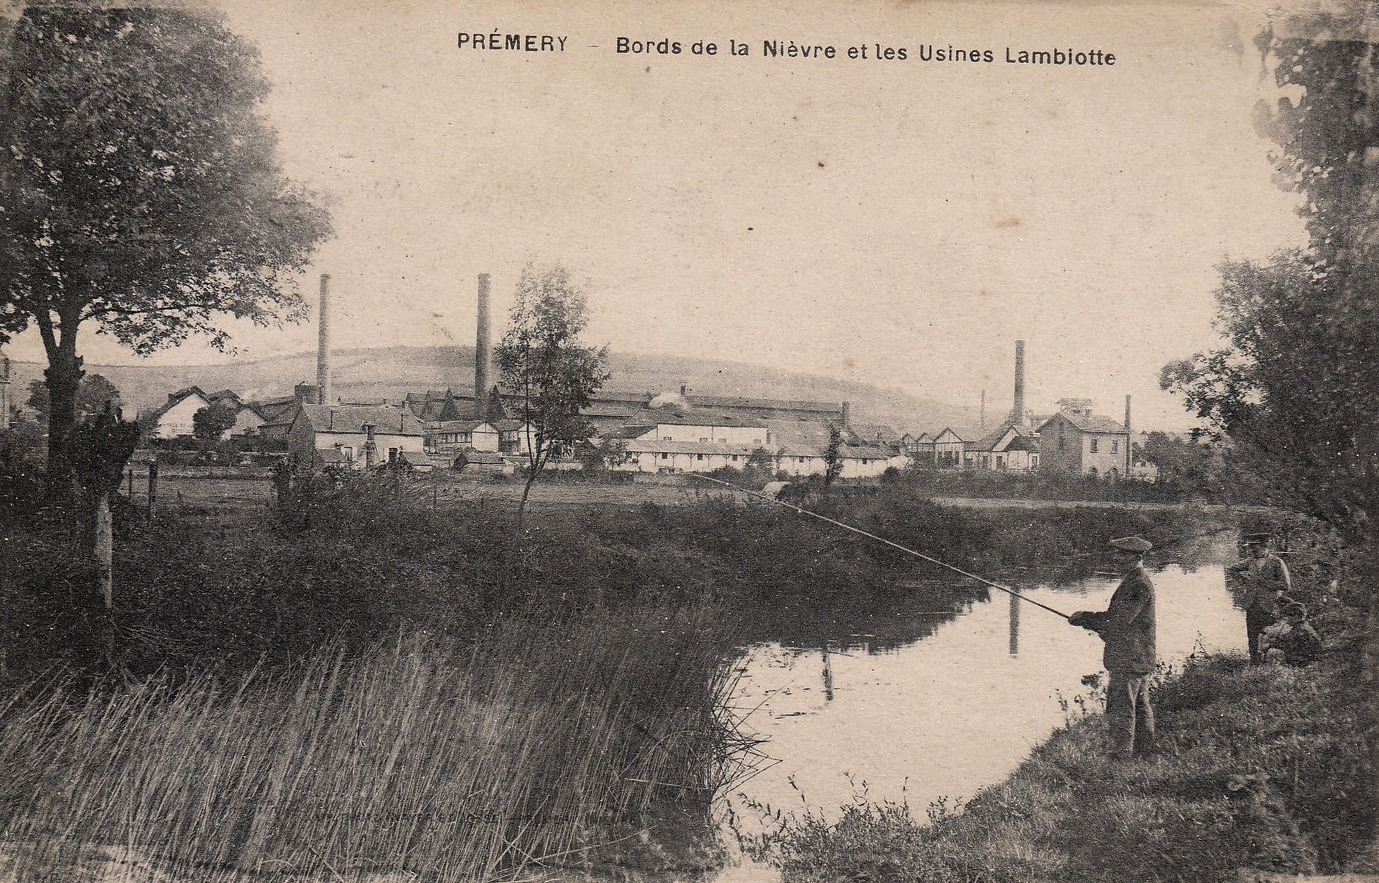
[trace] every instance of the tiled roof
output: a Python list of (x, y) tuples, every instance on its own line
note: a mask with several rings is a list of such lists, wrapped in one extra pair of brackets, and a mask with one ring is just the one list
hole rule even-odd
[(1064, 411), (1060, 411), (1040, 425), (1040, 430), (1052, 420), (1060, 416), (1082, 432), (1115, 433), (1125, 434), (1126, 430), (1123, 425), (1111, 418), (1095, 414), (1088, 416)]
[(480, 427), (487, 425), (496, 430), (488, 421), (473, 419), (443, 421), (432, 424), (430, 428), (432, 432), (471, 432)]
[(889, 450), (875, 447), (852, 446), (840, 449), (841, 456), (845, 459), (890, 459), (893, 455)]
[(397, 435), (422, 436), (423, 431), (422, 423), (407, 409), (401, 409), (385, 405), (356, 405), (342, 404), (330, 405), (302, 404), (298, 419), (305, 419), (308, 426), (317, 432), (361, 433), (364, 424), (374, 424), (376, 432)]
[(639, 418), (658, 423), (672, 425), (717, 426), (754, 428), (758, 427), (765, 428), (765, 422), (742, 416), (719, 413), (712, 413), (700, 410), (682, 411), (675, 411), (667, 409), (652, 409), (638, 414)]
[(154, 413), (154, 417), (160, 417), (172, 408), (192, 395), (197, 395), (209, 403), (211, 401), (204, 392), (197, 386), (192, 386), (178, 391), (169, 395), (167, 402), (163, 405)]
[(762, 409), (771, 410), (789, 410), (819, 413), (837, 414), (841, 412), (841, 403), (794, 400), (760, 399), (726, 396), (701, 395), (692, 393), (684, 397), (692, 406), (718, 408), (727, 407), (746, 410)]
[(990, 433), (968, 446), (973, 451), (992, 451), (1001, 440), (1013, 429), (1018, 437), (1025, 437), (1029, 436), (1029, 431), (1007, 421)]

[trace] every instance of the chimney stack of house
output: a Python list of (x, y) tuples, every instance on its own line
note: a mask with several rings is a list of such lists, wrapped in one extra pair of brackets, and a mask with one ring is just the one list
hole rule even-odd
[(321, 274), (319, 293), (319, 324), (317, 382), (317, 402), (324, 405), (333, 402), (332, 389), (329, 328), (329, 274)]
[(1014, 402), (1011, 417), (1012, 422), (1018, 426), (1025, 426), (1025, 340), (1016, 340), (1015, 345)]
[(486, 397), (491, 387), (490, 380), (491, 349), (490, 344), (490, 275), (482, 272), (478, 277), (477, 321), (474, 382), (475, 394), (475, 417), (483, 417), (487, 406)]

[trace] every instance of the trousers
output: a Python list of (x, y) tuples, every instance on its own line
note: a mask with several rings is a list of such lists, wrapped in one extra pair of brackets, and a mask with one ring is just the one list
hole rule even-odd
[(1114, 670), (1109, 673), (1106, 704), (1106, 717), (1109, 727), (1112, 752), (1118, 756), (1127, 757), (1152, 753), (1155, 745), (1155, 722), (1149, 694), (1149, 674)]
[(1263, 662), (1263, 654), (1260, 650), (1259, 643), (1265, 629), (1274, 623), (1276, 618), (1273, 614), (1254, 607), (1247, 607), (1246, 612), (1246, 621), (1248, 648), (1252, 662)]

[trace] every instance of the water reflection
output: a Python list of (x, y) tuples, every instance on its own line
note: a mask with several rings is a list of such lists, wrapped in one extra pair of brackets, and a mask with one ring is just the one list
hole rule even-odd
[[(768, 740), (763, 750), (780, 761), (744, 786), (745, 799), (788, 809), (807, 804), (828, 814), (850, 801), (863, 784), (872, 799), (906, 799), (918, 810), (942, 795), (966, 797), (1003, 778), (1065, 718), (1057, 699), (1085, 692), (1080, 678), (1100, 669), (1102, 643), (1098, 637), (1012, 596), (1005, 603), (969, 601), (955, 609), (936, 609), (932, 597), (921, 604), (899, 604), (876, 618), (820, 623), (806, 645), (777, 640), (756, 641), (744, 651), (736, 704), (748, 714), (745, 729)], [(1212, 651), (1244, 651), (1243, 614), (1233, 606), (1221, 565), (1195, 561), (1157, 569), (1159, 653), (1164, 660), (1180, 660), (1198, 647)], [(1061, 610), (1104, 609), (1118, 579), (1094, 575), (1060, 584), (1022, 583), (1016, 587), (1033, 600)], [(847, 634), (828, 636), (826, 626), (846, 625)]]

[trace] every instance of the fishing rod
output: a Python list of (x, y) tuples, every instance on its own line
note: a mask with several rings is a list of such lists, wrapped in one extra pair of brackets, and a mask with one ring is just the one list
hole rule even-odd
[(1017, 592), (1010, 588), (966, 571), (892, 541), (837, 520), (783, 501), (766, 494), (741, 488), (728, 482), (695, 473), (690, 473), (693, 477), (712, 482), (793, 510), (799, 514), (810, 516), (846, 530), (882, 543), (907, 554), (944, 568), (1025, 601), (1035, 606), (1050, 612), (1066, 620), (1070, 619), (1069, 615)]

